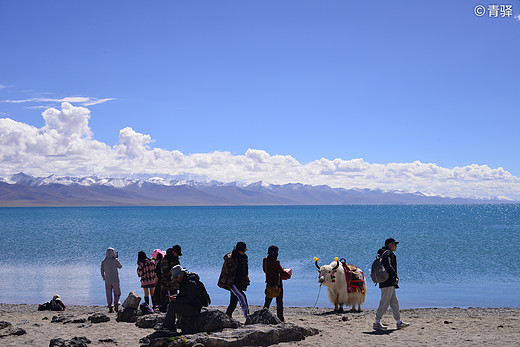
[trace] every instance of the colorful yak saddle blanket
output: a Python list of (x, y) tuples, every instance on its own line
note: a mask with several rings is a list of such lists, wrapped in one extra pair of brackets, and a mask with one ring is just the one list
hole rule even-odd
[(363, 271), (356, 266), (351, 264), (346, 264), (346, 261), (342, 258), (341, 262), (346, 274), (347, 289), (349, 293), (358, 292), (365, 294), (365, 277)]

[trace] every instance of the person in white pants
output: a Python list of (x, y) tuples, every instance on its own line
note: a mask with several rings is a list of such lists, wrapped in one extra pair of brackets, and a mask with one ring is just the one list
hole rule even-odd
[(393, 316), (396, 321), (396, 328), (401, 329), (410, 326), (410, 324), (402, 321), (400, 317), (399, 304), (396, 294), (396, 289), (400, 287), (398, 285), (399, 279), (397, 273), (397, 261), (394, 253), (399, 242), (392, 238), (388, 238), (385, 242), (385, 246), (378, 251), (378, 256), (381, 257), (383, 265), (389, 276), (388, 280), (378, 284), (381, 291), (381, 298), (378, 309), (377, 308), (375, 321), (373, 325), (374, 330), (385, 331), (388, 327), (382, 324), (381, 320), (390, 305)]

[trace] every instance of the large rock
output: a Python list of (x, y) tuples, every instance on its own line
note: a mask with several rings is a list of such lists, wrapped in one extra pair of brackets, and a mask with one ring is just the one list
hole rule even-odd
[(245, 324), (245, 325), (258, 324), (269, 324), (273, 325), (280, 324), (281, 322), (279, 318), (267, 309), (262, 309), (260, 310), (255, 312), (247, 317)]
[(167, 331), (156, 332), (140, 340), (142, 347), (155, 347), (162, 346), (169, 342), (168, 347), (192, 346), (201, 345), (208, 347), (230, 347), (253, 346), (266, 346), (284, 342), (299, 341), (305, 339), (305, 337), (318, 334), (319, 330), (312, 328), (305, 328), (289, 323), (283, 323), (276, 325), (262, 325), (264, 324), (251, 325), (247, 328), (229, 329), (225, 329), (221, 332), (205, 333), (201, 333), (190, 335), (184, 335), (177, 337)]
[(141, 300), (141, 298), (137, 293), (136, 291), (131, 291), (128, 296), (124, 301), (122, 305), (125, 308), (137, 309), (139, 308), (139, 304)]
[(209, 332), (220, 331), (226, 328), (239, 328), (240, 323), (227, 315), (226, 313), (218, 310), (206, 310), (195, 316), (182, 316), (177, 325), (184, 334), (191, 334), (201, 332)]
[(318, 329), (310, 328), (305, 328), (289, 323), (283, 323), (278, 325), (259, 325), (246, 329), (226, 330), (222, 332), (208, 335), (197, 334), (189, 338), (190, 343), (187, 345), (192, 345), (196, 343), (200, 343), (207, 347), (216, 347), (265, 346), (272, 345), (284, 342), (299, 341), (304, 340), (306, 336), (314, 335), (319, 333)]
[(164, 322), (165, 316), (164, 314), (151, 314), (149, 315), (145, 315), (137, 318), (136, 325), (137, 327), (142, 328), (153, 328), (157, 326), (162, 326), (163, 322)]
[(142, 315), (142, 311), (130, 308), (124, 308), (124, 310), (122, 310), (118, 311), (116, 319), (117, 322), (130, 322), (134, 323), (137, 321), (138, 317)]

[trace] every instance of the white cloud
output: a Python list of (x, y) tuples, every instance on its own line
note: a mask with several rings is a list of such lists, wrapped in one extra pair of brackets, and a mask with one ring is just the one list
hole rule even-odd
[[(79, 104), (83, 106), (90, 106), (99, 104), (114, 100), (116, 98), (108, 98), (100, 99), (89, 97), (85, 97), (77, 96), (75, 97), (53, 98), (33, 98), (14, 100), (1, 100), (1, 102), (8, 103), (12, 103), (16, 104), (23, 103), (61, 103), (65, 102), (70, 103)], [(37, 106), (39, 108), (43, 106)]]
[(133, 174), (175, 174), (188, 173), (226, 182), (235, 181), (263, 181), (276, 184), (299, 183), (348, 188), (379, 188), (384, 190), (419, 191), (429, 195), (439, 195), (455, 197), (493, 197), (500, 196), (520, 201), (520, 179), (502, 168), (491, 168), (486, 165), (471, 165), (446, 169), (433, 163), (424, 163), (417, 161), (410, 163), (390, 163), (386, 164), (368, 163), (361, 158), (346, 160), (338, 158), (331, 160), (324, 158), (305, 164), (300, 163), (290, 155), (272, 155), (261, 149), (248, 149), (244, 155), (235, 155), (225, 151), (219, 151), (186, 155), (177, 150), (171, 151), (152, 147), (153, 140), (150, 135), (140, 133), (129, 127), (120, 130), (118, 143), (112, 147), (95, 140), (89, 126), (90, 112), (87, 108), (74, 106), (65, 101), (59, 110), (51, 107), (42, 113), (45, 123), (44, 127), (38, 128), (7, 118), (0, 119), (0, 177), (21, 171), (38, 176), (54, 174), (115, 176)]
[(513, 18), (515, 18), (520, 21), (520, 15), (518, 15)]

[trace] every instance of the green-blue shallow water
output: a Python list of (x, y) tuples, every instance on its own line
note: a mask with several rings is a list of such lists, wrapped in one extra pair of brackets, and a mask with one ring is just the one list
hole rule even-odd
[[(388, 236), (400, 241), (396, 254), (398, 258), (400, 285), (398, 296), (402, 308), (423, 307), (520, 307), (517, 291), (520, 285), (520, 204), (507, 205), (352, 206), (175, 207), (95, 207), (65, 208), (0, 208), (0, 283), (1, 303), (43, 303), (59, 292), (66, 304), (105, 304), (104, 285), (98, 269), (108, 246), (117, 249), (124, 266), (120, 273), (123, 299), (132, 289), (142, 293), (136, 273), (137, 252), (144, 249), (150, 257), (153, 248), (165, 249), (179, 243), (182, 247), (181, 264), (190, 270), (199, 273), (209, 292), (215, 305), (225, 305), (230, 297), (228, 292), (216, 286), (224, 255), (239, 241), (247, 242), (251, 283), (247, 292), (249, 304), (263, 305), (264, 275), (261, 268), (262, 260), (271, 244), (279, 245), (281, 265), (293, 268), (293, 278), (284, 282), (284, 301), (286, 306), (313, 306), (318, 296), (319, 288), (313, 257), (319, 257), (322, 264), (330, 263), (336, 256), (360, 267), (368, 277), (368, 269), (377, 251)], [(379, 289), (369, 282), (365, 308), (376, 308), (379, 300)], [(329, 308), (326, 288), (322, 289), (316, 305)]]

